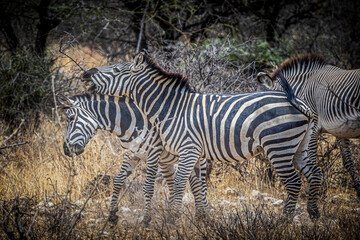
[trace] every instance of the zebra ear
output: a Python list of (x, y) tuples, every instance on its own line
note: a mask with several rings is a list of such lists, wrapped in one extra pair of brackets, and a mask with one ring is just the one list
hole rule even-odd
[(257, 74), (257, 81), (262, 85), (270, 89), (272, 89), (274, 86), (274, 82), (272, 78), (266, 73), (262, 72), (261, 72)]
[(131, 67), (132, 72), (135, 73), (142, 70), (144, 67), (143, 63), (144, 61), (144, 57), (143, 53), (139, 52), (141, 53), (139, 53), (134, 57), (132, 66)]
[(75, 106), (75, 102), (69, 98), (63, 95), (59, 95), (58, 97), (57, 95), (57, 98), (60, 104), (62, 109), (67, 109)]
[(134, 67), (138, 68), (143, 63), (143, 59), (144, 57), (142, 52), (139, 53), (135, 56), (133, 61), (134, 65)]

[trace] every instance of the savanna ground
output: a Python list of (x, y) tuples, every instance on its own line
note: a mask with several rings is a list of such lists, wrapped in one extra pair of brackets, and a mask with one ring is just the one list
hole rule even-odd
[[(306, 210), (306, 183), (305, 179), (293, 222), (286, 221), (282, 215), (286, 191), (278, 178), (269, 176), (269, 165), (265, 156), (231, 165), (215, 162), (210, 177), (208, 188), (209, 209), (207, 218), (201, 221), (194, 218), (194, 202), (190, 192), (186, 190), (181, 216), (173, 225), (166, 221), (169, 212), (166, 207), (167, 190), (160, 175), (156, 183), (155, 193), (152, 203), (152, 220), (149, 227), (143, 226), (141, 222), (144, 209), (144, 199), (142, 191), (142, 184), (145, 176), (144, 163), (139, 163), (136, 169), (126, 181), (119, 203), (119, 223), (111, 227), (107, 221), (110, 201), (112, 180), (101, 178), (93, 183), (99, 188), (89, 188), (87, 184), (99, 174), (114, 175), (120, 168), (124, 151), (119, 147), (117, 137), (101, 130), (91, 141), (82, 155), (71, 158), (64, 156), (62, 145), (65, 127), (64, 112), (60, 108), (52, 109), (52, 113), (45, 115), (41, 114), (36, 121), (41, 121), (40, 126), (29, 125), (17, 138), (17, 142), (29, 142), (26, 144), (1, 150), (0, 159), (1, 164), (0, 185), (0, 238), (21, 239), (96, 239), (100, 238), (121, 239), (283, 239), (358, 239), (360, 230), (360, 204), (356, 199), (351, 179), (342, 165), (340, 152), (333, 137), (324, 135), (320, 140), (318, 155), (319, 164), (324, 172), (324, 181), (320, 203), (321, 218), (316, 221), (311, 221)], [(87, 68), (108, 63), (100, 55), (83, 48), (79, 50), (86, 60)], [(359, 141), (353, 141), (352, 152), (358, 174), (360, 169), (359, 158), (360, 154)], [(66, 57), (59, 61), (63, 71), (72, 72), (75, 66)], [(1, 136), (10, 136), (7, 125), (1, 125)], [(85, 89), (77, 80), (69, 84), (76, 88)], [(254, 90), (253, 87), (245, 85), (239, 88), (243, 91)], [(205, 84), (205, 91), (217, 91), (216, 84), (208, 90)], [(236, 70), (245, 73), (250, 65)], [(188, 62), (184, 61), (183, 66), (186, 72)], [(197, 71), (186, 73), (191, 76)], [(76, 57), (76, 51), (70, 54)], [(236, 79), (245, 82), (243, 78)], [(168, 64), (168, 69), (173, 67)]]

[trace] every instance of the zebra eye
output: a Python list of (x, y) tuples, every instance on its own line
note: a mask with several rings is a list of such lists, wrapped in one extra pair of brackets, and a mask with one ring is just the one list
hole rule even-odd
[(113, 69), (114, 73), (119, 73), (121, 71), (117, 68), (115, 68)]
[(70, 115), (68, 118), (68, 121), (72, 121), (76, 118), (75, 117), (74, 115)]

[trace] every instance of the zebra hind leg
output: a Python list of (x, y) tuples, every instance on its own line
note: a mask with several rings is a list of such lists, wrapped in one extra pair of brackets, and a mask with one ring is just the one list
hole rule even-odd
[[(311, 158), (307, 157), (307, 151), (303, 149), (294, 159), (295, 164), (305, 176), (308, 180), (308, 190), (309, 194), (308, 199), (307, 210), (311, 219), (313, 220), (319, 218), (320, 216), (318, 205), (319, 195), (323, 177), (322, 171), (320, 169), (316, 164)], [(299, 156), (303, 156), (300, 159)]]
[(353, 161), (351, 157), (350, 144), (350, 140), (348, 139), (341, 138), (337, 138), (340, 144), (340, 146), (342, 157), (343, 164), (346, 169), (350, 174), (354, 183), (354, 187), (356, 191), (357, 195), (357, 199), (360, 200), (360, 181), (357, 175), (356, 174)]
[(301, 180), (298, 173), (295, 168), (292, 162), (292, 158), (291, 154), (278, 154), (274, 153), (271, 157), (268, 155), (277, 173), (280, 177), (285, 186), (288, 196), (285, 202), (284, 213), (285, 217), (289, 220), (292, 220), (294, 213), (301, 186)]

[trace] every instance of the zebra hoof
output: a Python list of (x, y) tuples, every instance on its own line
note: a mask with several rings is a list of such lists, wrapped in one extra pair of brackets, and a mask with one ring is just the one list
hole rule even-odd
[(147, 215), (145, 215), (142, 221), (142, 225), (145, 227), (148, 227), (150, 224), (151, 220), (151, 216)]
[(197, 212), (195, 215), (195, 219), (198, 221), (204, 221), (208, 219), (208, 216), (205, 211), (200, 211), (202, 212)]
[(320, 217), (320, 213), (318, 208), (317, 207), (313, 207), (308, 205), (307, 210), (309, 214), (310, 218), (312, 221), (316, 220)]
[(294, 207), (290, 208), (286, 206), (285, 205), (283, 213), (284, 219), (284, 221), (288, 222), (292, 222), (293, 219), (295, 214), (295, 209), (293, 208)]
[(112, 225), (116, 225), (118, 221), (119, 217), (114, 213), (112, 215), (111, 213), (108, 220)]

